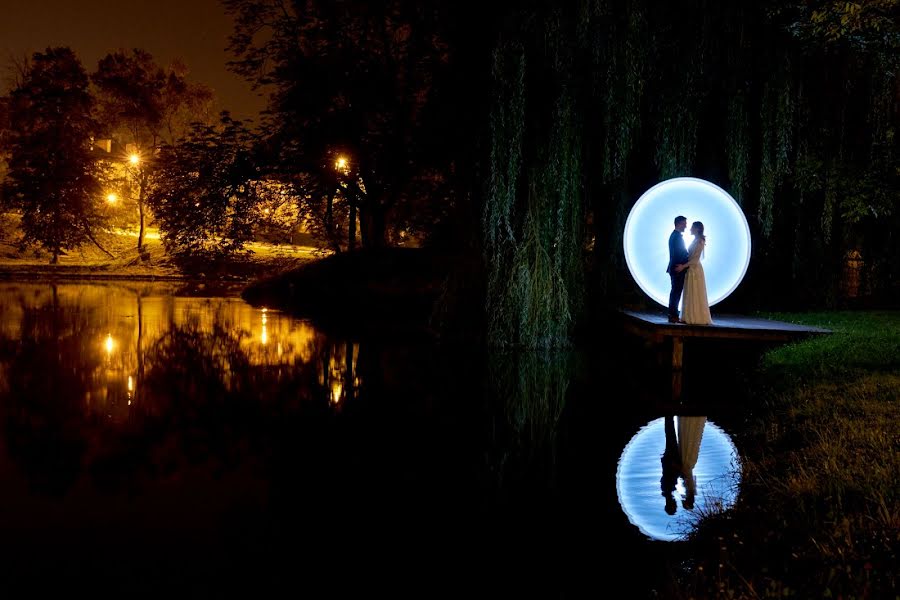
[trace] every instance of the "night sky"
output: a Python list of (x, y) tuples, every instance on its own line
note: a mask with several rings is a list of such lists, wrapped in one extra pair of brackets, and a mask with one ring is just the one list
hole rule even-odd
[(225, 49), (232, 24), (217, 0), (155, 0), (151, 1), (97, 0), (0, 0), (0, 55), (4, 76), (0, 82), (0, 94), (7, 92), (6, 68), (12, 56), (19, 57), (50, 46), (70, 46), (77, 52), (89, 73), (96, 69), (97, 61), (108, 52), (120, 48), (142, 48), (150, 52), (161, 66), (167, 65), (174, 57), (180, 57), (188, 64), (191, 79), (209, 85), (215, 90), (219, 109), (228, 109), (238, 118), (256, 117), (265, 104), (243, 79), (229, 72), (224, 64), (232, 57)]

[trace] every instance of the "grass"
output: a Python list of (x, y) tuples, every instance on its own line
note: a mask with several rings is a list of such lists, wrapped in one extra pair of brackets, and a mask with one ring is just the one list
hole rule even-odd
[(136, 247), (137, 232), (133, 230), (113, 229), (97, 232), (96, 238), (112, 257), (89, 242), (62, 255), (57, 265), (49, 265), (50, 254), (44, 250), (33, 246), (23, 249), (17, 220), (14, 216), (0, 214), (0, 276), (34, 277), (61, 276), (75, 278), (84, 276), (146, 279), (161, 278), (182, 279), (247, 280), (274, 275), (297, 267), (326, 255), (311, 244), (316, 243), (307, 235), (300, 241), (306, 245), (276, 244), (254, 241), (245, 245), (246, 252), (218, 260), (211, 260), (205, 257), (194, 261), (174, 258), (167, 253), (155, 228), (148, 229), (144, 242), (148, 260), (142, 259)]
[(832, 312), (766, 315), (778, 319), (830, 328), (835, 334), (782, 347), (765, 354), (754, 378), (757, 410), (744, 437), (743, 482), (740, 500), (731, 512), (706, 517), (694, 537), (698, 560), (682, 583), (687, 597), (787, 597), (900, 598), (900, 370), (900, 312)]

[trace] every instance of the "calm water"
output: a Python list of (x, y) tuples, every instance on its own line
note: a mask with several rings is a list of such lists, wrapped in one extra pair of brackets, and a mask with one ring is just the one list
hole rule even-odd
[(598, 595), (621, 587), (642, 598), (663, 582), (664, 563), (678, 558), (681, 539), (699, 513), (734, 502), (739, 455), (726, 428), (714, 422), (725, 408), (707, 398), (678, 407), (666, 402), (668, 376), (613, 332), (593, 352), (488, 356), (458, 348), (444, 351), (406, 339), (337, 339), (308, 322), (225, 295), (210, 297), (194, 290), (158, 285), (4, 284), (0, 286), (0, 588), (32, 591), (117, 590), (139, 596), (170, 592), (272, 594), (277, 590), (382, 593), (423, 597), (491, 592), (546, 597)]

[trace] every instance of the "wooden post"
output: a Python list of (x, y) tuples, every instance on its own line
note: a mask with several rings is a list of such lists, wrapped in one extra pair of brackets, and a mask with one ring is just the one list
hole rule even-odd
[(683, 337), (677, 336), (673, 336), (672, 341), (673, 341), (672, 354), (672, 366), (673, 370), (681, 370), (683, 365)]
[(672, 400), (678, 403), (681, 399), (682, 394), (683, 366), (683, 337), (677, 336), (673, 336), (672, 341)]

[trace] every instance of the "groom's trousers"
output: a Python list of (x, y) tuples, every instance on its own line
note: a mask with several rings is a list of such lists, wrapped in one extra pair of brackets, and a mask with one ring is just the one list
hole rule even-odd
[(678, 305), (680, 301), (684, 286), (686, 272), (686, 268), (679, 273), (670, 273), (671, 281), (671, 290), (669, 298), (668, 311), (668, 317), (677, 319), (679, 315), (678, 310)]

